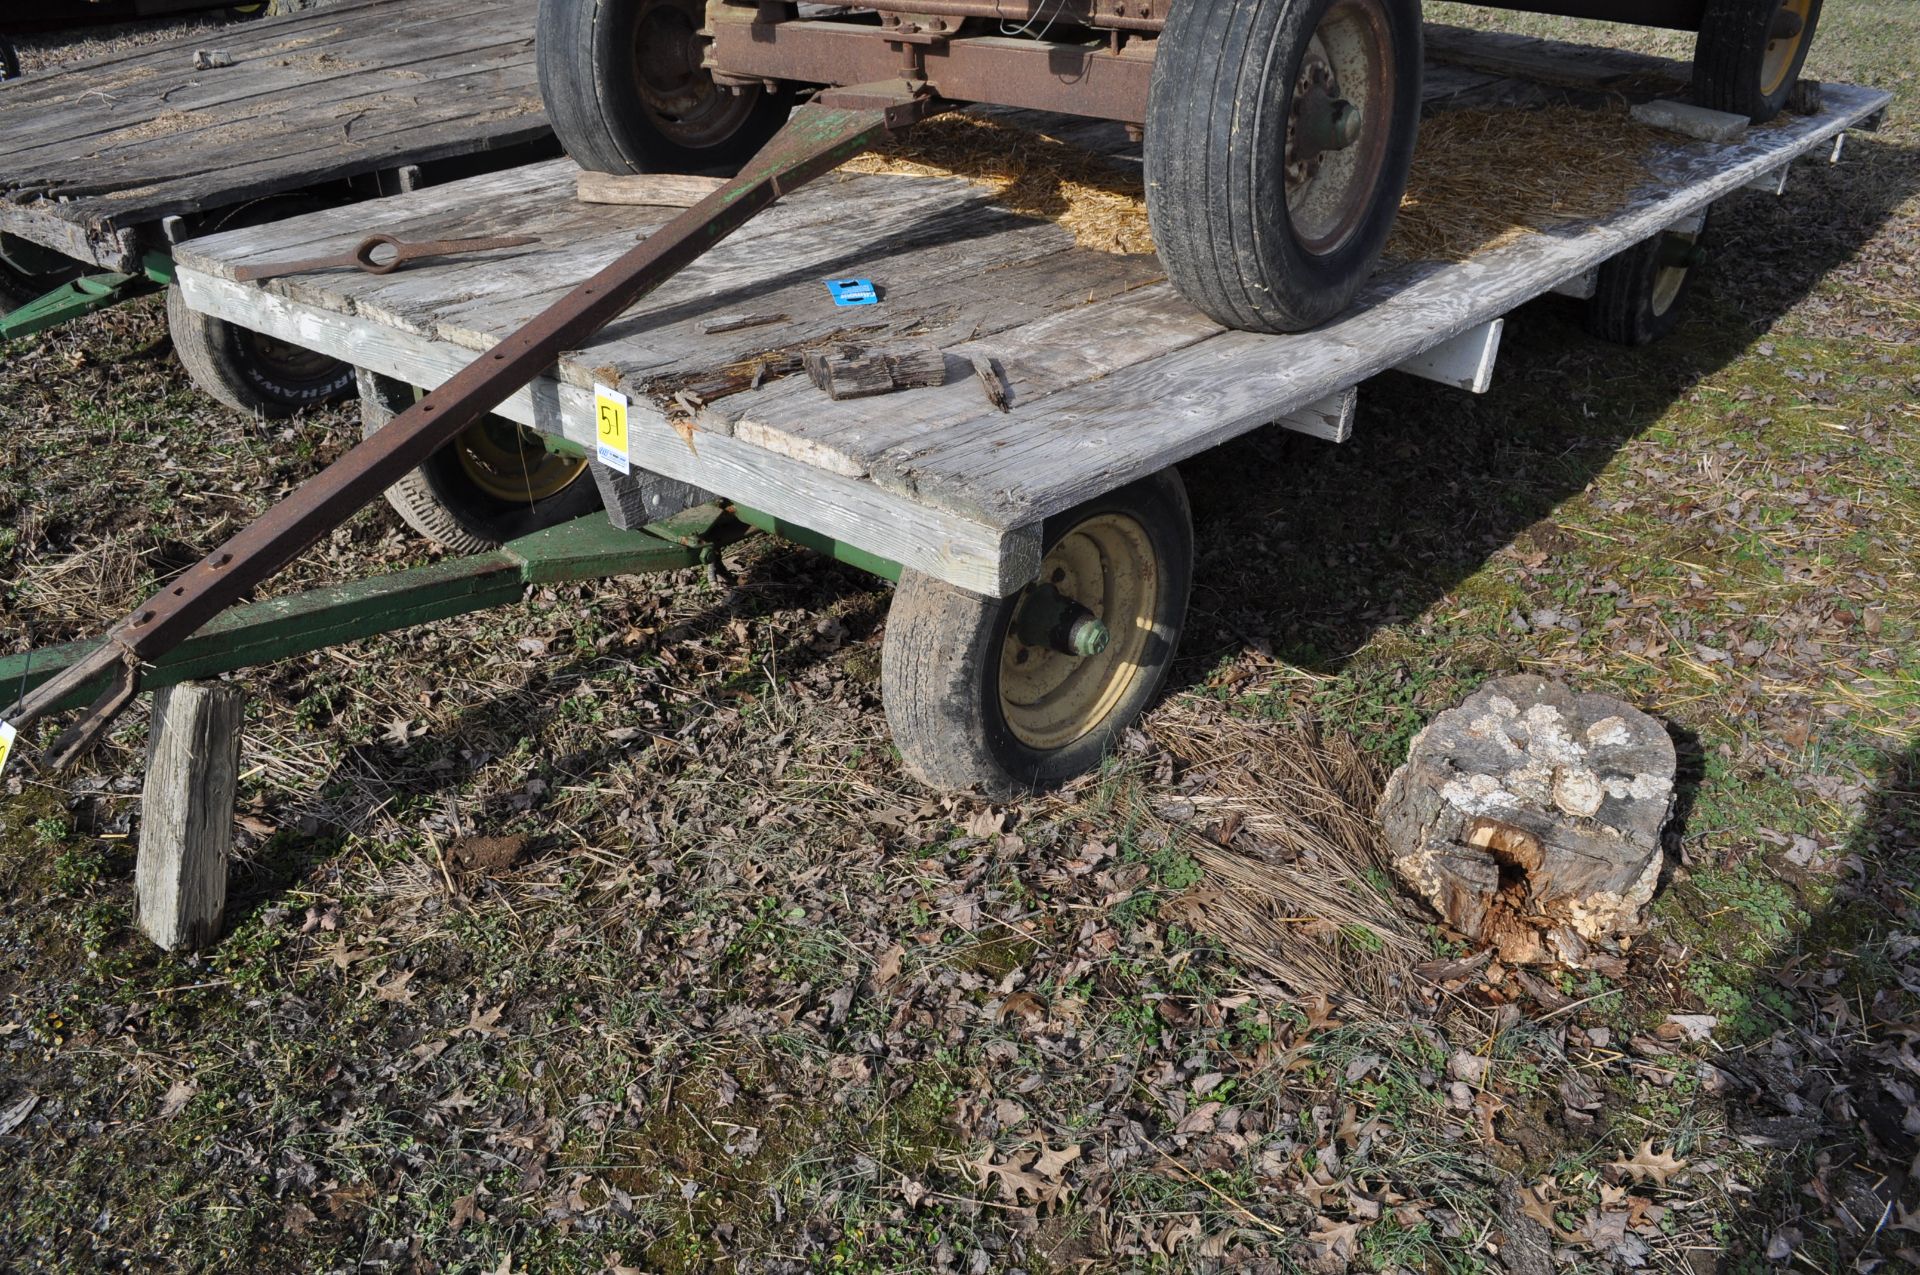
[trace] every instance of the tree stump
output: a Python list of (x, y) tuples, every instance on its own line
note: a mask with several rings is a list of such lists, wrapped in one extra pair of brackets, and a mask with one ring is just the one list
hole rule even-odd
[(1521, 675), (1488, 682), (1456, 708), (1441, 713), (1414, 739), (1407, 762), (1391, 776), (1379, 806), (1379, 822), (1396, 871), (1456, 929), (1513, 965), (1558, 959), (1571, 967), (1619, 967), (1620, 940), (1642, 932), (1663, 862), (1660, 834), (1673, 809), (1676, 754), (1662, 724), (1615, 697), (1582, 693), (1537, 676)]

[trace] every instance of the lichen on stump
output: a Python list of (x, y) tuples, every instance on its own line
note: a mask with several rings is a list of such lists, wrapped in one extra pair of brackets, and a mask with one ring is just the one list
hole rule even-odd
[(1622, 940), (1643, 931), (1662, 865), (1661, 833), (1673, 810), (1676, 757), (1672, 741), (1659, 722), (1615, 697), (1579, 692), (1535, 675), (1520, 675), (1489, 681), (1457, 707), (1440, 714), (1414, 739), (1407, 762), (1391, 776), (1379, 806), (1379, 823), (1395, 868), (1456, 930), (1515, 964), (1558, 959), (1571, 967), (1616, 967)]

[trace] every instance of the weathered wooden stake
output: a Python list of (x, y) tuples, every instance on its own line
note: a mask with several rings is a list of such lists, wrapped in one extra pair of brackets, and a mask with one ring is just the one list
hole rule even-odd
[(136, 873), (138, 923), (145, 934), (163, 948), (202, 947), (219, 934), (223, 914), (238, 772), (244, 692), (233, 684), (185, 682), (154, 693)]

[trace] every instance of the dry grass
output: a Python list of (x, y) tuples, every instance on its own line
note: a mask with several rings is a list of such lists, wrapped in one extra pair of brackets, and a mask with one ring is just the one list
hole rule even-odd
[(842, 166), (848, 172), (903, 176), (959, 176), (988, 188), (1006, 208), (1019, 214), (1053, 221), (1072, 233), (1080, 247), (1121, 254), (1153, 252), (1141, 175), (1101, 156), (1042, 133), (970, 114), (951, 114), (937, 118)]
[[(1647, 178), (1646, 152), (1659, 135), (1621, 112), (1554, 106), (1534, 110), (1469, 108), (1448, 112), (1423, 122), (1420, 144), (1387, 255), (1400, 260), (1458, 261), (1530, 233), (1614, 212)], [(958, 176), (984, 186), (1010, 211), (1059, 223), (1083, 248), (1116, 253), (1153, 252), (1142, 173), (1045, 134), (967, 113), (938, 118), (845, 166), (849, 172), (906, 176)]]
[(1407, 260), (1459, 260), (1533, 232), (1614, 213), (1649, 176), (1645, 156), (1660, 134), (1631, 120), (1623, 111), (1596, 111), (1563, 105), (1533, 110), (1471, 108), (1448, 112), (1425, 120), (1407, 189), (1387, 252), (1390, 257)]
[(1304, 721), (1256, 727), (1205, 702), (1168, 704), (1154, 719), (1153, 733), (1200, 781), (1189, 797), (1195, 812), (1176, 829), (1183, 847), (1205, 873), (1205, 881), (1168, 905), (1168, 914), (1219, 941), (1243, 965), (1267, 975), (1301, 998), (1325, 997), (1382, 1015), (1404, 1013), (1412, 963), (1427, 955), (1416, 925), (1395, 898), (1373, 813), (1384, 779), (1380, 765), (1346, 736)]

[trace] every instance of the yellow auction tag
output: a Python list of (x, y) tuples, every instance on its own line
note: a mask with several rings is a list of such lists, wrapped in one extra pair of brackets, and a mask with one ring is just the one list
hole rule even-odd
[(17, 734), (16, 727), (0, 720), (0, 773), (3, 773), (13, 747)]
[(597, 383), (594, 388), (597, 441), (597, 460), (623, 474), (630, 473), (628, 422), (629, 400), (625, 394)]

